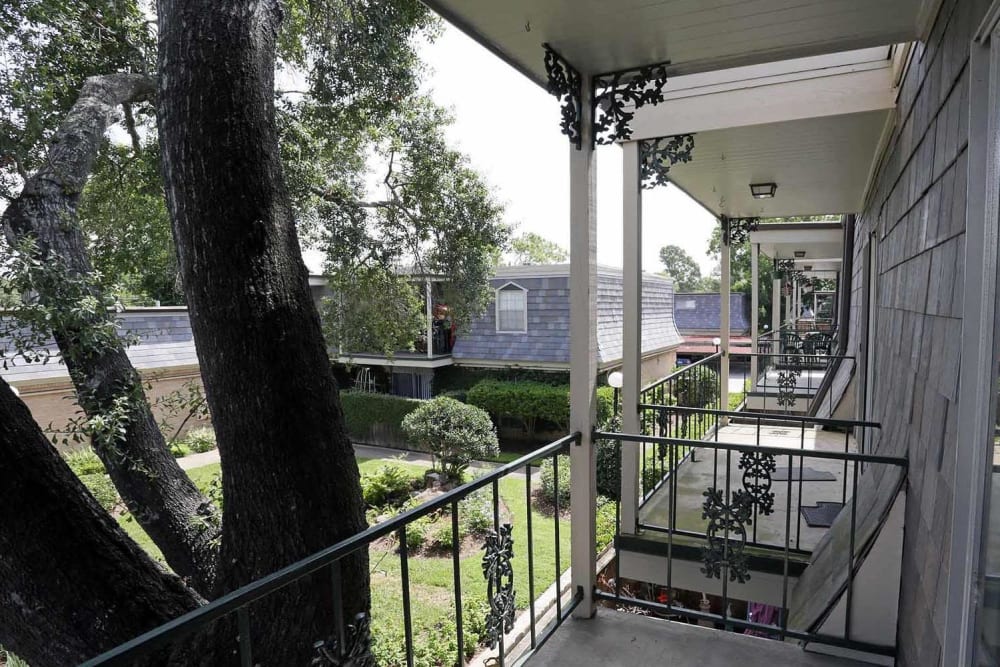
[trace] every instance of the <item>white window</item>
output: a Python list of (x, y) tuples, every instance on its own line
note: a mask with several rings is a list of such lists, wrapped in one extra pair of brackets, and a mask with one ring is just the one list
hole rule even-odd
[(685, 300), (681, 300), (678, 304), (678, 308), (682, 310), (693, 310), (697, 308), (697, 301), (694, 299), (687, 299)]
[(527, 332), (527, 290), (514, 283), (508, 283), (496, 290), (496, 300), (497, 332)]

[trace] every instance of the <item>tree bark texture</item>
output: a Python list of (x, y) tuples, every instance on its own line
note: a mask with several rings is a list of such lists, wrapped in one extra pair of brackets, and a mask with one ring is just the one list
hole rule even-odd
[[(73, 330), (59, 329), (52, 332), (75, 387), (79, 403), (88, 417), (107, 415), (120, 408), (122, 396), (128, 400), (122, 420), (125, 434), (111, 447), (95, 443), (95, 449), (131, 513), (163, 553), (169, 566), (205, 596), (211, 592), (217, 559), (220, 524), (217, 510), (197, 489), (172, 456), (145, 397), (139, 375), (128, 358), (121, 340), (92, 350), (78, 345), (82, 328), (104, 325), (112, 315), (102, 313)], [(78, 199), (88, 178), (113, 111), (123, 103), (151, 97), (155, 91), (155, 79), (135, 74), (114, 74), (87, 78), (79, 97), (54, 136), (45, 165), (27, 181), (21, 195), (4, 212), (2, 224), (13, 244), (28, 237), (35, 238), (41, 260), (62, 262), (70, 276), (89, 276), (92, 271), (77, 214)], [(91, 293), (101, 299), (94, 286)]]
[[(28, 409), (4, 381), (0, 380), (0, 583), (0, 643), (35, 667), (75, 665), (197, 607), (203, 601), (174, 575), (164, 572), (129, 538), (83, 486), (33, 420)], [(148, 664), (165, 663), (165, 657), (151, 659)]]
[[(281, 16), (276, 0), (230, 0), (207, 3), (159, 0), (159, 125), (168, 204), (203, 378), (221, 455), (225, 504), (218, 593), (229, 591), (359, 532), (365, 525), (357, 464), (345, 428), (339, 397), (308, 281), (280, 163), (273, 100), (274, 43)], [(251, 621), (254, 661), (266, 665), (306, 664), (313, 643), (332, 634), (329, 571), (253, 605)], [(343, 562), (344, 602), (347, 619), (368, 609), (367, 552)]]

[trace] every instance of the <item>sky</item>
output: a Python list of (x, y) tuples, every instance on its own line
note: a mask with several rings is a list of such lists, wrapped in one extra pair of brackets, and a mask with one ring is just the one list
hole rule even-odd
[[(569, 175), (568, 158), (572, 145), (559, 128), (560, 113), (558, 100), (449, 24), (435, 42), (421, 46), (420, 55), (430, 69), (425, 78), (425, 87), (437, 103), (452, 110), (455, 120), (447, 135), (454, 146), (464, 152), (493, 189), (496, 198), (506, 205), (506, 221), (517, 225), (516, 233), (534, 232), (564, 247), (569, 248)], [(700, 266), (704, 275), (709, 274), (714, 264), (706, 254), (709, 236), (717, 221), (697, 203), (671, 185), (643, 192), (643, 270), (655, 273), (664, 269), (657, 256), (662, 245), (675, 244), (685, 249)], [(598, 148), (597, 173), (598, 263), (622, 267), (622, 170), (621, 149), (615, 145)]]

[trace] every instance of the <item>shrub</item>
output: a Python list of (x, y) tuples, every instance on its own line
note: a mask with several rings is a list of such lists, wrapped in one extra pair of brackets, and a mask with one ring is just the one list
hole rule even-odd
[(404, 418), (426, 401), (381, 394), (351, 391), (347, 391), (340, 394), (347, 431), (353, 440), (370, 440), (372, 427), (380, 424), (385, 426), (395, 434), (402, 435), (401, 425)]
[(610, 423), (616, 417), (614, 407), (614, 389), (609, 386), (599, 386), (596, 393), (597, 399), (596, 423), (600, 425)]
[(511, 416), (523, 419), (530, 433), (534, 433), (536, 420), (543, 420), (553, 423), (565, 431), (569, 427), (569, 388), (566, 384), (555, 386), (533, 381), (516, 382), (493, 380), (482, 380), (470, 389), (467, 396), (469, 404), (477, 406), (495, 416)]
[(409, 552), (417, 551), (425, 542), (430, 524), (430, 517), (424, 516), (406, 525), (406, 544)]
[(116, 489), (110, 479), (104, 472), (80, 475), (79, 478), (102, 507), (109, 512), (113, 511), (120, 503), (120, 499)]
[(612, 499), (618, 499), (620, 495), (621, 467), (621, 443), (616, 440), (602, 440), (597, 443), (596, 456), (596, 479), (597, 493)]
[(616, 531), (616, 501), (600, 494), (597, 498), (596, 519), (596, 552), (599, 554), (613, 543)]
[[(678, 405), (684, 407), (704, 407), (718, 403), (719, 397), (719, 376), (717, 372), (707, 367), (701, 367), (691, 368), (690, 370), (676, 377), (673, 389)], [(677, 367), (675, 371), (683, 369), (685, 367)]]
[[(452, 529), (452, 525), (450, 520), (443, 520), (436, 525), (429, 538), (428, 543), (431, 548), (442, 550), (450, 550), (454, 547), (455, 539)], [(461, 526), (460, 524), (458, 538), (461, 539)]]
[(462, 473), (473, 459), (498, 456), (499, 446), (495, 430), (488, 414), (474, 406), (461, 403), (448, 397), (439, 397), (423, 403), (403, 419), (402, 428), (408, 439), (431, 452), (439, 464), (442, 472), (452, 479), (461, 479)]
[(194, 452), (197, 453), (204, 453), (217, 448), (215, 431), (211, 428), (203, 427), (190, 430), (182, 441)]
[(74, 473), (78, 476), (97, 474), (104, 474), (106, 471), (102, 462), (92, 448), (88, 447), (87, 448), (68, 453), (65, 457), (66, 462)]
[(492, 530), (494, 525), (491, 496), (484, 489), (471, 494), (459, 502), (459, 514), (460, 524), (464, 527), (464, 531), (468, 534), (479, 536), (485, 535), (488, 531)]
[(176, 442), (170, 445), (170, 449), (171, 453), (174, 458), (182, 458), (191, 454), (192, 452), (190, 448), (183, 442)]
[(377, 469), (374, 473), (361, 475), (361, 484), (364, 501), (367, 505), (377, 508), (388, 505), (399, 507), (409, 499), (410, 494), (419, 484), (419, 480), (405, 472), (401, 467), (391, 464), (386, 464)]
[(570, 501), (570, 458), (566, 455), (559, 455), (558, 480), (555, 474), (555, 467), (551, 458), (544, 461), (541, 467), (541, 479), (540, 496), (546, 502), (555, 505), (557, 487), (560, 509), (568, 509)]

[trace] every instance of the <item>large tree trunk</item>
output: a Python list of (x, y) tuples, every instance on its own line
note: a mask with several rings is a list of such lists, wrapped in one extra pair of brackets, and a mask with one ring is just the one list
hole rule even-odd
[(164, 572), (127, 536), (84, 487), (47, 440), (25, 406), (0, 379), (0, 606), (0, 643), (35, 667), (75, 665), (197, 607), (203, 601), (175, 576)]
[[(338, 393), (311, 294), (280, 162), (273, 104), (274, 43), (281, 15), (276, 0), (230, 0), (207, 3), (159, 0), (159, 75), (158, 121), (168, 202), (204, 383), (221, 451), (225, 505), (219, 576), (220, 593), (249, 582), (352, 535), (365, 527), (357, 464), (345, 429)], [(252, 617), (254, 660), (267, 665), (304, 664), (314, 641), (330, 636), (329, 572), (253, 606)], [(367, 552), (343, 562), (344, 602), (348, 618), (368, 608)]]
[[(40, 294), (41, 300), (60, 312), (52, 332), (76, 390), (78, 401), (88, 417), (101, 417), (123, 427), (123, 432), (110, 438), (94, 438), (94, 448), (131, 513), (158, 546), (171, 568), (207, 596), (211, 590), (216, 562), (219, 527), (218, 511), (197, 489), (171, 455), (145, 397), (139, 376), (127, 356), (123, 344), (115, 337), (98, 345), (89, 344), (87, 332), (106, 325), (112, 316), (104, 312), (75, 317), (75, 304), (57, 294)], [(6, 210), (1, 221), (13, 244), (34, 237), (41, 262), (61, 262), (67, 275), (85, 278), (92, 273), (85, 242), (78, 223), (77, 208), (80, 194), (90, 173), (110, 117), (117, 105), (149, 97), (156, 91), (153, 78), (134, 74), (116, 74), (87, 78), (79, 98), (55, 134), (45, 165), (27, 181), (21, 194)], [(94, 285), (84, 288), (103, 303)]]

